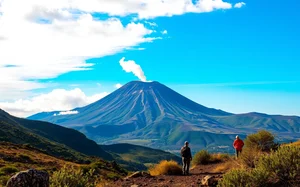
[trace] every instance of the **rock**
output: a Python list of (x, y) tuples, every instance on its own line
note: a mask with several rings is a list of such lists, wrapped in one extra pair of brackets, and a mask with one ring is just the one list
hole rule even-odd
[(152, 178), (152, 177), (149, 173), (145, 172), (141, 172), (139, 171), (137, 172), (136, 172), (132, 174), (131, 175), (124, 178), (124, 180), (128, 181), (129, 180), (135, 178), (141, 177)]
[(206, 176), (202, 179), (201, 184), (203, 186), (216, 186), (218, 182), (215, 178), (216, 177), (208, 175)]
[(31, 169), (29, 170), (20, 172), (15, 175), (9, 179), (7, 183), (7, 187), (49, 187), (49, 175), (47, 172)]

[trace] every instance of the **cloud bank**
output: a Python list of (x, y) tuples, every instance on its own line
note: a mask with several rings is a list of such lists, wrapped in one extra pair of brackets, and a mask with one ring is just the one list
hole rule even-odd
[(119, 62), (125, 72), (130, 73), (132, 73), (142, 81), (145, 82), (147, 81), (143, 71), (140, 65), (136, 64), (135, 61), (131, 60), (125, 61), (125, 57), (123, 57)]
[[(55, 111), (68, 111), (74, 108), (84, 106), (94, 102), (108, 95), (107, 91), (102, 93), (89, 96), (87, 96), (80, 88), (76, 88), (71, 90), (60, 89), (56, 89), (46, 94), (42, 94), (38, 96), (23, 100), (23, 98), (13, 102), (0, 102), (0, 108), (9, 112), (14, 115), (21, 117), (26, 117), (36, 113), (46, 111), (44, 112)], [(66, 113), (62, 113), (61, 115), (68, 114)]]

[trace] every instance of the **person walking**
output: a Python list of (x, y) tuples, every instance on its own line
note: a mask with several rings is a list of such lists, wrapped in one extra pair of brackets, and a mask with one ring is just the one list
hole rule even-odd
[(242, 151), (243, 145), (244, 147), (244, 142), (240, 139), (238, 135), (237, 135), (235, 140), (233, 144), (234, 149), (235, 147), (236, 154), (236, 158), (238, 158)]
[(190, 163), (192, 159), (192, 157), (191, 150), (189, 146), (189, 142), (186, 141), (184, 144), (184, 145), (181, 149), (182, 163), (183, 165), (182, 169), (183, 175), (189, 175), (189, 171)]

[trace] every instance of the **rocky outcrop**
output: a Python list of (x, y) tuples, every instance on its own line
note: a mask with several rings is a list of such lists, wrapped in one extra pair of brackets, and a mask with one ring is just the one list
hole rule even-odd
[(49, 187), (49, 175), (47, 172), (31, 169), (29, 170), (20, 172), (15, 175), (9, 179), (7, 183), (7, 187)]
[(218, 184), (218, 180), (214, 177), (216, 176), (212, 176), (208, 175), (204, 177), (201, 182), (201, 187), (208, 186), (206, 187), (216, 186)]

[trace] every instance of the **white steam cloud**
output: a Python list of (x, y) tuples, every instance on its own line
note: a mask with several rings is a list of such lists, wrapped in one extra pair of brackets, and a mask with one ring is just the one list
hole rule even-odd
[(132, 73), (141, 80), (141, 81), (146, 82), (146, 76), (145, 76), (143, 71), (140, 65), (136, 64), (135, 61), (131, 60), (125, 61), (125, 57), (123, 57), (119, 62), (125, 72), (130, 73), (130, 72)]

